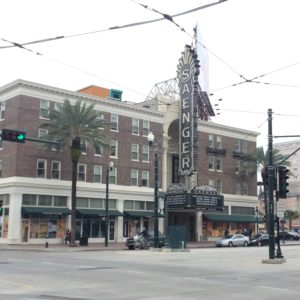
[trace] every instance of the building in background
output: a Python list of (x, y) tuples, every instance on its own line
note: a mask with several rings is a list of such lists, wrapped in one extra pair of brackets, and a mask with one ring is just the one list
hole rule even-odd
[[(87, 235), (90, 242), (104, 242), (105, 190), (105, 175), (110, 161), (114, 161), (114, 168), (109, 174), (109, 241), (122, 241), (129, 235), (133, 235), (140, 227), (145, 227), (152, 231), (154, 226), (153, 179), (153, 150), (149, 146), (147, 138), (150, 131), (154, 134), (158, 146), (159, 168), (159, 190), (164, 193), (172, 183), (178, 183), (179, 137), (179, 106), (176, 98), (157, 95), (140, 104), (122, 101), (122, 92), (93, 86), (75, 92), (23, 80), (17, 80), (0, 88), (0, 128), (16, 129), (25, 131), (27, 137), (42, 138), (45, 133), (40, 125), (48, 119), (49, 111), (55, 108), (56, 103), (62, 103), (67, 97), (73, 104), (79, 99), (87, 103), (95, 103), (95, 109), (103, 113), (103, 119), (111, 124), (109, 128), (101, 129), (112, 140), (108, 149), (86, 149), (80, 159), (78, 170), (77, 199), (77, 235)], [(44, 243), (45, 236), (51, 238), (53, 243), (61, 243), (70, 224), (71, 194), (71, 164), (68, 153), (54, 147), (46, 147), (39, 143), (27, 141), (23, 144), (2, 141), (0, 146), (0, 243)], [(232, 232), (254, 225), (253, 220), (257, 204), (256, 177), (247, 173), (242, 165), (242, 154), (255, 152), (257, 133), (214, 123), (210, 121), (198, 120), (197, 133), (199, 141), (197, 175), (199, 184), (215, 187), (224, 197), (226, 210), (222, 213), (199, 211), (171, 212), (169, 218), (170, 224), (185, 224), (189, 240), (197, 240), (214, 238), (222, 235), (225, 228), (229, 227)], [(160, 198), (159, 231), (164, 232), (164, 202)]]

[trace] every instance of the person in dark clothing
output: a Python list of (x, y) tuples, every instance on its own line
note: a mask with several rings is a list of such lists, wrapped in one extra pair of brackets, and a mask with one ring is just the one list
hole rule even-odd
[(224, 234), (225, 238), (229, 233), (228, 229), (225, 229)]
[(71, 231), (68, 229), (67, 229), (65, 237), (65, 243), (67, 246), (68, 241), (70, 244), (71, 238)]

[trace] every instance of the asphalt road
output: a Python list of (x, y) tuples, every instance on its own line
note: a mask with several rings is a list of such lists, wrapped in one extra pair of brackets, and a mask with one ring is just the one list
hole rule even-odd
[(140, 250), (134, 251), (125, 250), (115, 251), (46, 252), (40, 251), (0, 251), (0, 300), (17, 300), (49, 300), (140, 299), (151, 300), (203, 299), (207, 300), (214, 299), (260, 299), (285, 300), (298, 298), (300, 294), (299, 276), (300, 272), (300, 245), (282, 246), (283, 253), (287, 262), (283, 264), (263, 264), (262, 259), (268, 258), (268, 247), (217, 248), (193, 249), (189, 252), (153, 252)]

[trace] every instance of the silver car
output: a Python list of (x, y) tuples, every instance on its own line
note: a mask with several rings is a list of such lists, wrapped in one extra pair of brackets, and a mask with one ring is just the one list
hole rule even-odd
[(228, 235), (216, 241), (216, 246), (218, 247), (227, 246), (225, 247), (242, 246), (248, 246), (250, 243), (249, 237), (245, 236), (241, 234), (235, 234), (233, 235)]

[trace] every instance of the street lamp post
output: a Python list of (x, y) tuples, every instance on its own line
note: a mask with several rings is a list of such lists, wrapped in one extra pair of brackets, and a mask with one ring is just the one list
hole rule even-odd
[(256, 216), (256, 234), (260, 233), (258, 232), (259, 230), (258, 222), (259, 220), (259, 211), (257, 205), (255, 210)]
[(148, 138), (149, 146), (154, 148), (154, 248), (158, 248), (158, 227), (159, 229), (158, 222), (158, 161), (157, 144), (155, 140), (155, 138), (152, 132), (150, 132), (148, 136)]
[(109, 246), (108, 245), (108, 232), (109, 218), (108, 209), (109, 191), (109, 172), (112, 171), (114, 164), (112, 161), (110, 161), (109, 166), (106, 171), (106, 189), (105, 206), (105, 247)]

